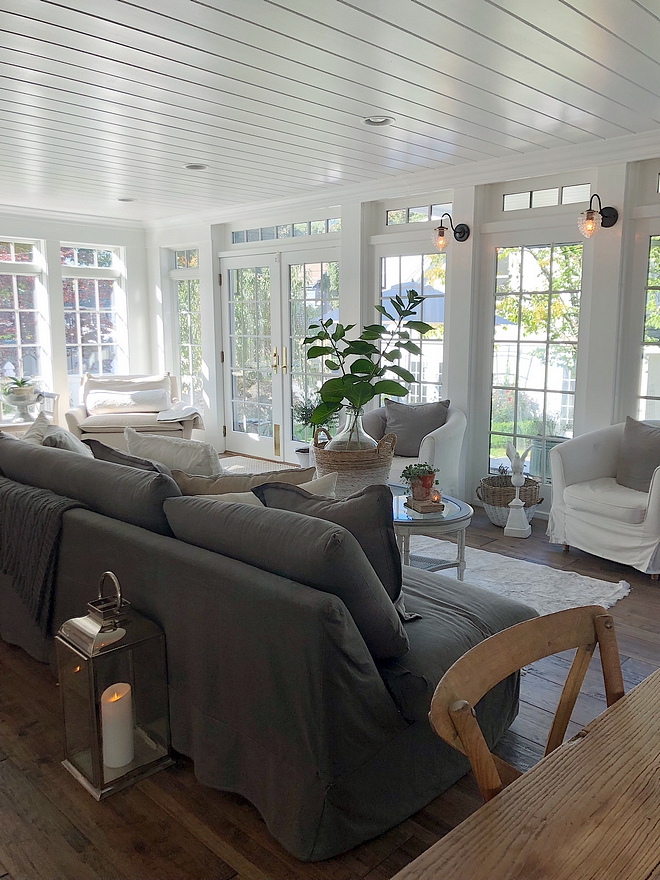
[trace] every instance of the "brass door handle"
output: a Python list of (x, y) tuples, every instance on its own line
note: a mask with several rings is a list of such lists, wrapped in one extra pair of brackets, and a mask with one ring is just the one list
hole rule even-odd
[(282, 368), (282, 372), (285, 374), (287, 371), (288, 366), (287, 361), (287, 348), (283, 346), (282, 351), (282, 362), (281, 364)]
[(276, 374), (278, 370), (279, 362), (277, 347), (274, 347), (272, 357), (272, 369)]

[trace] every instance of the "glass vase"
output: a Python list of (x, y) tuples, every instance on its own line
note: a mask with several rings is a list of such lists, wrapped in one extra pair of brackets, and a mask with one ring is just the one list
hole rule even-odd
[(328, 450), (337, 451), (352, 451), (370, 449), (374, 449), (377, 445), (376, 441), (365, 431), (362, 421), (363, 410), (346, 409), (346, 420), (342, 430), (324, 447)]

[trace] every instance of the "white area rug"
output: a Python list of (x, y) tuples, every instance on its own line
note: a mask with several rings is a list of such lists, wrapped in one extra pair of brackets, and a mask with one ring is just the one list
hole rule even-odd
[(240, 456), (229, 456), (225, 457), (220, 457), (220, 463), (224, 472), (235, 475), (242, 474), (256, 474), (285, 469), (295, 469), (297, 466), (274, 461)]
[[(630, 585), (624, 580), (613, 583), (490, 552), (466, 547), (466, 567), (464, 578), (465, 582), (531, 605), (542, 615), (573, 607), (596, 604), (607, 608), (630, 593)], [(423, 536), (411, 536), (411, 562), (424, 569), (432, 559), (449, 561), (456, 558), (456, 544)], [(440, 571), (444, 575), (456, 578), (457, 568)]]

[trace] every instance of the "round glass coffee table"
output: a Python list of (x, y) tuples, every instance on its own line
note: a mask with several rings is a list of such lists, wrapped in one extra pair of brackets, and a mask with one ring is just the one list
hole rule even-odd
[(470, 505), (458, 499), (443, 495), (444, 510), (439, 513), (421, 514), (405, 506), (406, 496), (397, 494), (393, 498), (393, 515), (395, 534), (404, 565), (409, 565), (410, 555), (410, 535), (417, 534), (439, 538), (446, 535), (455, 533), (457, 538), (457, 560), (443, 562), (427, 570), (434, 571), (456, 567), (458, 580), (463, 581), (466, 566), (465, 557), (465, 534), (474, 512)]

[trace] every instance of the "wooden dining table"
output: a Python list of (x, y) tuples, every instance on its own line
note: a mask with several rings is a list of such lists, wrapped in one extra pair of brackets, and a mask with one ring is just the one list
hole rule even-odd
[(660, 880), (660, 670), (656, 671), (585, 727), (578, 735), (552, 752), (394, 876), (393, 880)]

